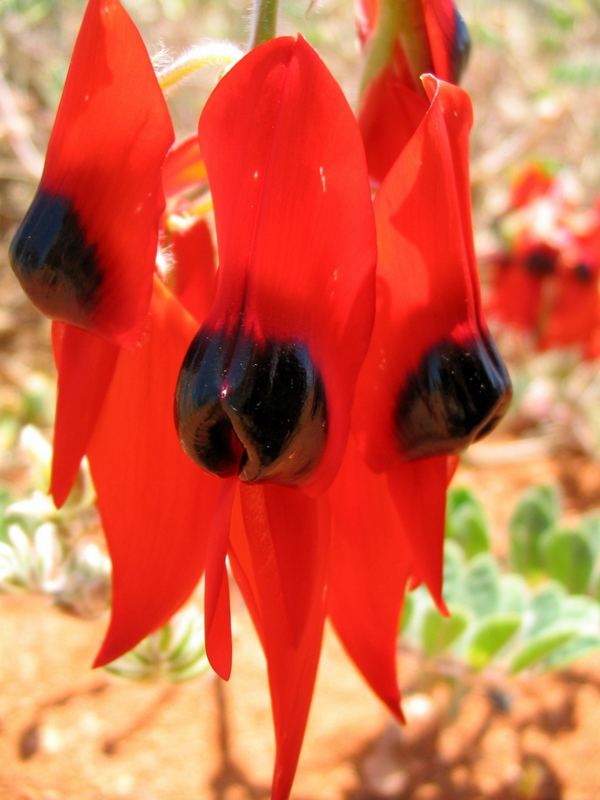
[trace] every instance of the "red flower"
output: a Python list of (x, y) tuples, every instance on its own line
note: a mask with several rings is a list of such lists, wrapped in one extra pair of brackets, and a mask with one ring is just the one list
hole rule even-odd
[(407, 586), (424, 581), (443, 612), (442, 567), (446, 486), (456, 466), (455, 454), (493, 428), (504, 412), (511, 397), (510, 380), (492, 342), (482, 313), (471, 228), (468, 170), (468, 136), (473, 115), (467, 93), (427, 75), (423, 84), (430, 103), (422, 121), (382, 184), (375, 199), (378, 246), (377, 310), (371, 344), (359, 378), (353, 421), (356, 444), (352, 441), (332, 492), (333, 536), (329, 590), (331, 618), (337, 631), (360, 670), (383, 701), (398, 714), (399, 695), (395, 669), (395, 644), (398, 618)]
[[(113, 600), (110, 624), (96, 664), (112, 661), (170, 618), (205, 574), (205, 639), (211, 665), (226, 679), (232, 666), (226, 554), (266, 653), (277, 746), (272, 797), (289, 796), (312, 695), (325, 618), (329, 614), (350, 655), (383, 701), (400, 716), (395, 654), (398, 615), (407, 584), (425, 581), (441, 607), (441, 557), (445, 488), (457, 451), (493, 425), (508, 394), (508, 379), (490, 341), (481, 313), (471, 237), (467, 161), (470, 104), (464, 92), (428, 77), (422, 118), (374, 202), (379, 251), (376, 325), (374, 330), (376, 234), (365, 159), (358, 126), (336, 82), (304, 39), (280, 38), (258, 47), (234, 67), (213, 91), (199, 121), (199, 148), (190, 140), (172, 151), (161, 169), (169, 204), (185, 210), (187, 189), (205, 176), (198, 162), (202, 153), (214, 205), (220, 267), (215, 271), (209, 230), (203, 222), (162, 227), (161, 236), (175, 262), (174, 295), (147, 263), (142, 278), (151, 285), (151, 304), (117, 334), (95, 323), (111, 316), (102, 296), (86, 312), (75, 298), (54, 333), (59, 386), (52, 492), (58, 504), (65, 498), (81, 455), (88, 454), (113, 567)], [(103, 242), (129, 236), (102, 204), (94, 225), (86, 164), (92, 156), (104, 166), (93, 137), (83, 136), (64, 162), (82, 241), (94, 250), (99, 273), (129, 281), (132, 263), (113, 260)], [(132, 25), (115, 0), (90, 0), (59, 116), (83, 102), (89, 84)], [(132, 162), (145, 129), (133, 118), (117, 130), (124, 166)], [(160, 188), (144, 216), (143, 252), (157, 243)], [(17, 272), (22, 267), (21, 242), (39, 243), (40, 234), (25, 223), (13, 246)], [(158, 188), (164, 147), (142, 180)], [(146, 75), (148, 56), (131, 44), (131, 66)], [(69, 240), (56, 234), (51, 269), (68, 251)], [(87, 61), (79, 43), (92, 40), (104, 43)], [(117, 68), (109, 85), (97, 90), (121, 98)], [(55, 174), (62, 162), (51, 148), (45, 174)], [(123, 198), (134, 195), (133, 176), (125, 168)], [(87, 262), (79, 258), (72, 272), (75, 287)], [(145, 119), (157, 108), (153, 86)], [(113, 207), (130, 221), (131, 205)], [(104, 14), (119, 21), (105, 30)]]
[(585, 357), (595, 357), (597, 350), (595, 333), (600, 317), (600, 298), (598, 284), (600, 269), (600, 215), (597, 208), (585, 211), (577, 207), (568, 196), (562, 178), (551, 176), (538, 165), (533, 163), (518, 176), (511, 188), (511, 202), (508, 210), (500, 222), (500, 229), (508, 234), (504, 250), (495, 255), (491, 264), (491, 286), (486, 308), (490, 316), (528, 336), (533, 346), (538, 350), (578, 346)]
[(140, 35), (117, 0), (90, 0), (78, 37), (50, 141), (42, 180), (33, 202), (13, 240), (10, 251), (12, 267), (29, 297), (47, 315), (62, 322), (54, 327), (55, 344), (60, 340), (61, 362), (55, 436), (57, 443), (51, 490), (58, 505), (64, 502), (88, 443), (117, 359), (119, 345), (132, 346), (139, 339), (150, 303), (160, 215), (164, 207), (160, 168), (174, 135), (168, 111)]
[(359, 36), (366, 52), (366, 62), (361, 93), (359, 121), (366, 149), (370, 176), (377, 182), (381, 182), (416, 129), (427, 109), (427, 100), (422, 90), (420, 76), (425, 73), (430, 73), (445, 81), (457, 83), (467, 62), (470, 50), (470, 40), (467, 28), (452, 0), (372, 0), (364, 1), (359, 3)]

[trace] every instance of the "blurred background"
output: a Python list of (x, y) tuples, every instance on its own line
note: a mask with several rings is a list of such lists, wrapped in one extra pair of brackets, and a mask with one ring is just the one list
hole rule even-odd
[[(401, 731), (375, 702), (329, 631), (293, 797), (319, 800), (346, 798), (587, 800), (600, 795), (597, 733), (600, 723), (600, 383), (595, 342), (600, 326), (596, 304), (600, 263), (600, 2), (593, 0), (462, 0), (459, 5), (472, 37), (472, 57), (463, 82), (473, 99), (472, 178), (476, 240), (490, 322), (513, 376), (516, 397), (508, 417), (491, 439), (473, 447), (462, 460), (449, 500), (446, 594), (455, 613), (450, 623), (438, 616), (420, 589), (408, 601), (399, 642), (399, 662), (409, 727)], [(7, 247), (38, 185), (46, 145), (84, 5), (83, 0), (0, 0), (0, 800), (174, 800), (268, 798), (274, 745), (263, 660), (245, 611), (237, 601), (233, 679), (225, 686), (207, 674), (198, 615), (188, 612), (108, 673), (88, 669), (106, 624), (110, 577), (85, 466), (67, 508), (58, 514), (44, 499), (50, 453), (55, 377), (47, 322), (28, 303), (8, 266)], [(249, 28), (247, 4), (238, 0), (129, 0), (127, 4), (152, 54), (175, 55), (193, 44), (217, 37), (245, 47)], [(289, 0), (281, 5), (280, 33), (301, 32), (318, 50), (355, 105), (363, 65), (355, 37), (355, 8), (350, 1), (326, 0), (309, 4)], [(171, 100), (178, 134), (191, 133), (218, 73), (210, 70), (189, 81)], [(539, 248), (576, 271), (577, 291), (535, 272)], [(527, 309), (515, 319), (507, 298), (523, 295)], [(567, 320), (554, 336), (546, 336), (554, 310)]]

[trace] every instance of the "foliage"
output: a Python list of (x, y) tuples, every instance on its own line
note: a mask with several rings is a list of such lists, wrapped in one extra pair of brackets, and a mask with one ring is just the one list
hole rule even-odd
[(575, 527), (563, 527), (560, 518), (560, 500), (556, 490), (548, 486), (535, 486), (528, 489), (517, 503), (509, 523), (510, 551), (509, 563), (504, 567), (492, 552), (490, 526), (481, 503), (468, 488), (456, 488), (449, 492), (444, 567), (444, 595), (451, 614), (444, 617), (435, 607), (423, 586), (408, 596), (401, 625), (403, 639), (421, 651), (426, 661), (431, 661), (435, 672), (435, 659), (452, 658), (475, 672), (494, 667), (515, 674), (530, 670), (543, 671), (566, 666), (578, 658), (600, 648), (600, 593), (599, 588), (600, 514), (593, 514), (582, 518)]
[[(45, 491), (49, 483), (52, 448), (40, 431), (32, 425), (26, 425), (20, 432), (18, 446), (29, 465), (29, 490), (24, 498), (14, 501), (8, 489), (0, 487), (0, 593), (12, 593), (23, 590), (47, 596), (61, 609), (85, 619), (94, 618), (107, 611), (110, 595), (110, 561), (101, 542), (97, 541), (100, 530), (94, 504), (95, 496), (87, 462), (83, 462), (71, 494), (61, 509), (56, 508)], [(107, 667), (111, 674), (131, 680), (146, 680), (162, 678), (174, 683), (190, 680), (208, 671), (204, 640), (202, 618), (197, 608), (189, 605), (176, 615), (162, 628), (142, 641), (137, 647)]]

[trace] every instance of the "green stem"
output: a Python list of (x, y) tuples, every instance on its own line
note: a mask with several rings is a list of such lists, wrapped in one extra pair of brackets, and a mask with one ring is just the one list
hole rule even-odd
[(253, 21), (253, 29), (249, 49), (253, 49), (262, 43), (274, 37), (276, 33), (276, 26), (278, 7), (278, 0), (255, 0), (254, 4), (252, 17)]

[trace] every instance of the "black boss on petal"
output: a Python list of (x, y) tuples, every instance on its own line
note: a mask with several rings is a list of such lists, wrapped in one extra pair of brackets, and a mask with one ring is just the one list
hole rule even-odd
[(469, 31), (464, 21), (457, 8), (454, 8), (455, 25), (454, 40), (452, 48), (451, 60), (454, 79), (458, 81), (461, 77), (468, 63), (471, 50), (471, 40)]
[(51, 194), (40, 187), (10, 246), (11, 266), (23, 288), (33, 303), (44, 313), (52, 318), (84, 326), (97, 305), (103, 277), (97, 261), (96, 247), (87, 243), (80, 221), (70, 201), (57, 195)]
[(229, 334), (202, 328), (188, 349), (179, 375), (175, 405), (176, 424), (181, 442), (187, 454), (204, 468), (220, 476), (238, 475), (241, 480), (249, 482), (267, 480), (287, 484), (296, 484), (302, 481), (319, 462), (326, 444), (326, 401), (322, 382), (305, 347), (298, 343), (259, 342), (239, 331)]
[(510, 378), (491, 340), (487, 336), (459, 344), (451, 340), (445, 340), (430, 349), (423, 357), (416, 372), (410, 374), (397, 402), (395, 416), (395, 427), (404, 454), (410, 459), (458, 452), (493, 429), (507, 409), (512, 393)]

